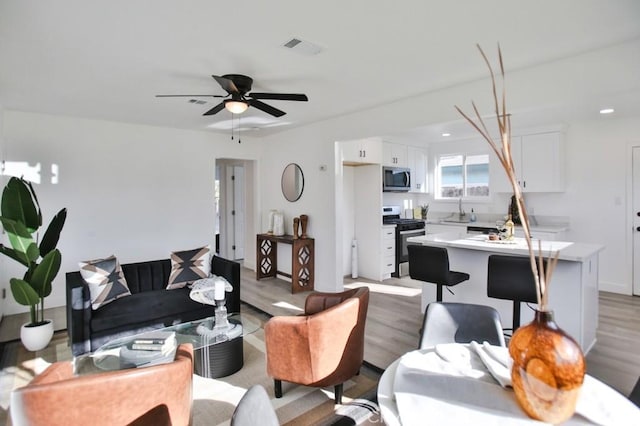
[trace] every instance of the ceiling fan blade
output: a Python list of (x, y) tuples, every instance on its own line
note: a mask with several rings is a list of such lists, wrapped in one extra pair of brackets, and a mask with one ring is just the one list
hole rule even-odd
[(304, 94), (295, 94), (273, 93), (269, 93), (253, 92), (247, 95), (255, 99), (281, 100), (294, 101), (308, 101), (308, 97)]
[(239, 93), (238, 89), (233, 81), (227, 78), (219, 76), (213, 75), (211, 76), (219, 83), (222, 88), (230, 94), (235, 93)]
[(278, 109), (255, 99), (250, 99), (249, 102), (251, 106), (263, 111), (271, 115), (276, 117), (280, 117), (286, 114), (285, 112)]
[(222, 110), (225, 106), (224, 102), (221, 102), (221, 103), (204, 113), (203, 116), (208, 116), (216, 114)]
[(155, 95), (155, 97), (205, 97), (224, 98), (228, 96), (229, 95)]

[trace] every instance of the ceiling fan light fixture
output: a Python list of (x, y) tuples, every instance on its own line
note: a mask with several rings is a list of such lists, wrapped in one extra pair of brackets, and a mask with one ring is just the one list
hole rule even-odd
[(229, 111), (234, 114), (241, 114), (247, 110), (249, 106), (249, 105), (246, 101), (240, 100), (235, 100), (231, 99), (229, 100), (225, 100), (224, 102), (225, 108)]

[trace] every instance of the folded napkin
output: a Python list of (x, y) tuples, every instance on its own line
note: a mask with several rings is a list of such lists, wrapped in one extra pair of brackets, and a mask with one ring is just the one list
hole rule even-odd
[(471, 345), (455, 344), (441, 344), (431, 349), (415, 351), (406, 354), (400, 359), (394, 379), (393, 389), (400, 420), (403, 426), (431, 424), (463, 425), (476, 424), (528, 424), (532, 422), (519, 407), (512, 392), (506, 390), (496, 383)]
[(509, 357), (507, 348), (493, 346), (484, 341), (482, 346), (473, 340), (470, 344), (471, 348), (474, 350), (490, 373), (502, 387), (508, 387), (512, 386), (511, 377), (511, 372), (508, 366), (508, 361)]

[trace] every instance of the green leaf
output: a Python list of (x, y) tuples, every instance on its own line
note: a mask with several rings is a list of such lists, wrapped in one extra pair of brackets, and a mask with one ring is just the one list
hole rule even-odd
[(20, 256), (20, 254), (11, 248), (9, 248), (1, 244), (0, 245), (0, 253), (1, 253), (15, 260), (23, 265), (27, 267), (29, 266), (29, 262), (24, 259), (24, 256)]
[(56, 248), (45, 256), (40, 264), (36, 266), (31, 277), (31, 285), (40, 297), (47, 297), (51, 292), (51, 284), (60, 269), (61, 261), (61, 253)]
[(63, 227), (66, 219), (67, 213), (66, 208), (63, 208), (55, 215), (48, 227), (44, 235), (40, 244), (40, 255), (45, 256), (50, 252), (55, 249), (57, 244)]
[(13, 296), (17, 303), (27, 306), (31, 306), (36, 305), (40, 302), (40, 298), (37, 293), (26, 281), (15, 278), (10, 279), (10, 285)]
[(9, 240), (17, 255), (27, 262), (34, 261), (39, 257), (39, 251), (29, 231), (23, 223), (4, 217), (0, 217), (3, 226), (8, 235)]
[(2, 216), (19, 222), (23, 223), (31, 234), (40, 227), (42, 223), (41, 213), (31, 184), (22, 179), (12, 177), (4, 188), (0, 208), (1, 208)]

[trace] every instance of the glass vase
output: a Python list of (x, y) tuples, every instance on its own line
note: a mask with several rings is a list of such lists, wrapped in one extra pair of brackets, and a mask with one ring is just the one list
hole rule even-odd
[(513, 387), (518, 404), (532, 418), (555, 424), (562, 423), (571, 417), (575, 411), (576, 404), (584, 378), (586, 366), (583, 353), (577, 342), (558, 327), (554, 320), (552, 311), (536, 311), (532, 322), (515, 330), (509, 344), (509, 352), (513, 360), (513, 364), (511, 372)]

